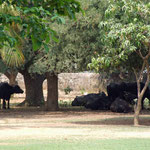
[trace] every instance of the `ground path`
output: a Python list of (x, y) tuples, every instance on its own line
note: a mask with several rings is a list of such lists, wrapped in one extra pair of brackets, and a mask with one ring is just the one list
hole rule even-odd
[(133, 127), (133, 113), (127, 114), (121, 114), (109, 112), (93, 111), (82, 110), (68, 109), (64, 109), (60, 111), (54, 112), (49, 112), (42, 110), (38, 108), (17, 108), (9, 110), (0, 110), (0, 140), (11, 139), (26, 139), (30, 138), (35, 139), (47, 138), (60, 139), (76, 138), (80, 139), (87, 138), (91, 139), (92, 138), (127, 138), (150, 138), (150, 112), (144, 112), (141, 116), (141, 120), (142, 126), (138, 127)]

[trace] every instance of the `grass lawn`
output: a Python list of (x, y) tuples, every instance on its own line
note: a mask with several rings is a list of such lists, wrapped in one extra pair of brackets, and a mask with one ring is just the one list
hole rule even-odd
[(133, 113), (127, 114), (123, 114), (101, 111), (94, 111), (78, 110), (68, 109), (55, 112), (48, 112), (38, 108), (13, 108), (9, 110), (0, 110), (0, 150), (150, 150), (150, 111), (143, 112), (140, 118), (141, 122), (141, 126), (137, 127), (133, 127)]
[(53, 140), (55, 139), (51, 140), (20, 140), (16, 141), (16, 140), (1, 141), (0, 144), (0, 150), (149, 150), (150, 148), (150, 139), (138, 139), (130, 138), (128, 139), (91, 139), (81, 140), (73, 139)]

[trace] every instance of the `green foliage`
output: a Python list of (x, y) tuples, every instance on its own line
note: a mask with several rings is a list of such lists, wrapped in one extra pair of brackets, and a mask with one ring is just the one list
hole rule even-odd
[(83, 87), (82, 89), (81, 87), (80, 92), (83, 96), (84, 95), (86, 91)]
[[(54, 31), (56, 31), (57, 30), (59, 42), (58, 43), (54, 42), (50, 42), (49, 47), (50, 51), (47, 53), (42, 50), (41, 50), (37, 53), (36, 54), (32, 65), (30, 66), (29, 71), (31, 73), (38, 73), (42, 74), (49, 71), (50, 72), (54, 73), (69, 72), (75, 72), (88, 70), (87, 65), (87, 64), (91, 62), (91, 60), (92, 56), (96, 56), (96, 54), (101, 48), (100, 40), (99, 42), (96, 37), (99, 37), (99, 30), (98, 25), (100, 20), (102, 20), (104, 11), (107, 3), (106, 4), (105, 0), (100, 1), (96, 0), (92, 1), (91, 0), (87, 0), (85, 1), (80, 1), (83, 9), (85, 11), (85, 15), (82, 15), (82, 13), (78, 14), (77, 18), (74, 22), (69, 19), (65, 18), (65, 20), (66, 24), (59, 24), (55, 21), (51, 26)], [(27, 52), (26, 59), (31, 58), (32, 52), (29, 52), (29, 55)], [(23, 51), (26, 53), (28, 50)]]
[(150, 103), (148, 98), (145, 98), (144, 103), (144, 108), (146, 109), (150, 109)]
[(112, 0), (108, 0), (109, 5), (108, 6), (106, 11), (105, 12), (104, 20), (100, 22), (99, 26), (100, 32), (100, 39), (103, 45), (101, 46), (103, 47), (101, 53), (96, 57), (92, 59), (92, 63), (88, 65), (90, 66), (90, 67), (95, 69), (96, 70), (103, 69), (107, 70), (109, 68), (114, 68), (121, 69), (121, 65), (123, 69), (125, 67), (128, 69), (135, 68), (137, 69), (141, 68), (142, 63), (142, 59), (136, 54), (140, 51), (143, 56), (144, 56), (148, 53), (149, 49), (150, 29), (150, 19), (149, 21), (150, 15), (150, 5), (149, 1), (144, 3), (144, 1), (130, 0), (118, 0), (120, 1)]
[(71, 88), (69, 87), (71, 86), (67, 86), (64, 90), (64, 91), (66, 95), (70, 93), (70, 92), (74, 90)]
[(72, 107), (71, 103), (73, 102), (70, 100), (59, 100), (58, 104), (59, 102), (59, 107), (62, 108), (68, 108)]
[(0, 58), (0, 73), (5, 73), (8, 69), (2, 60)]
[[(98, 27), (99, 23), (103, 18), (107, 3), (105, 0), (92, 0), (94, 1), (88, 0), (82, 1), (80, 0), (81, 5), (85, 13), (85, 16), (81, 13), (77, 14), (77, 18), (75, 22), (71, 20), (66, 17), (64, 19), (56, 13), (51, 17), (52, 23), (50, 21), (48, 24), (51, 28), (51, 37), (44, 38), (47, 44), (43, 44), (39, 51), (33, 51), (33, 47), (35, 50), (41, 46), (41, 43), (37, 44), (34, 44), (39, 38), (36, 40), (34, 35), (31, 40), (25, 41), (23, 49), (23, 53), (25, 58), (25, 64), (22, 69), (26, 66), (29, 66), (28, 71), (31, 73), (37, 73), (42, 74), (46, 72), (58, 73), (65, 72), (75, 72), (88, 70), (87, 64), (91, 62), (92, 57), (97, 55), (101, 49), (101, 41), (96, 37), (99, 37), (99, 29)], [(30, 33), (28, 26), (28, 24), (24, 24), (24, 28)], [(39, 10), (29, 9), (31, 14), (32, 10), (37, 12)], [(45, 37), (44, 33), (41, 30), (41, 36)], [(28, 14), (27, 9), (26, 7), (25, 12)], [(24, 33), (26, 37), (29, 33)], [(57, 24), (61, 22), (66, 24)], [(52, 42), (52, 37), (55, 42)], [(43, 51), (44, 47), (46, 51)], [(36, 28), (39, 30), (41, 29)], [(54, 32), (57, 31), (57, 35), (56, 32)]]
[[(57, 1), (53, 0), (48, 1), (42, 0), (32, 0), (28, 1), (24, 0), (1, 0), (0, 3), (0, 48), (4, 48), (2, 47), (5, 46), (13, 48), (22, 50), (20, 46), (20, 45), (23, 46), (23, 41), (25, 41), (31, 39), (32, 43), (32, 47), (34, 51), (38, 50), (42, 48), (48, 51), (48, 44), (51, 38), (54, 42), (58, 42), (55, 31), (51, 29), (50, 24), (59, 18), (59, 22), (64, 22), (64, 20), (59, 16), (67, 16), (71, 19), (76, 19), (75, 15), (76, 15), (77, 12), (82, 11), (81, 6), (80, 8), (80, 3), (74, 0), (61, 0)], [(10, 64), (10, 63), (6, 61), (6, 62)], [(54, 17), (57, 16), (59, 17)]]

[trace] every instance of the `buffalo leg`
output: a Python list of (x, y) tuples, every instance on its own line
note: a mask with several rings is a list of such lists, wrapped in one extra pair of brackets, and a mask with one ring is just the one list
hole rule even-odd
[(8, 107), (6, 108), (10, 109), (10, 105), (9, 107), (10, 104), (8, 99)]
[(3, 109), (6, 109), (6, 102), (3, 98)]

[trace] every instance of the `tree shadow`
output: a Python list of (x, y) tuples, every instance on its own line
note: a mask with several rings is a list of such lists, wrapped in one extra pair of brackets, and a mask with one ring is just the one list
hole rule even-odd
[(57, 118), (63, 118), (71, 116), (84, 116), (85, 114), (96, 113), (100, 113), (98, 112), (93, 112), (90, 110), (88, 110), (81, 108), (82, 109), (78, 108), (73, 109), (69, 108), (61, 108), (57, 111), (46, 111), (45, 107), (14, 107), (16, 108), (6, 109), (0, 109), (0, 118), (3, 119), (17, 118), (20, 119), (18, 118), (25, 119), (36, 119), (40, 117), (40, 118), (44, 117)]
[[(120, 125), (124, 126), (122, 125), (131, 126), (134, 124), (134, 118), (132, 117), (113, 117), (115, 118), (110, 118), (98, 120), (90, 121), (80, 121), (72, 122), (73, 124), (86, 125), (92, 125), (90, 126), (95, 125), (105, 125), (109, 126), (113, 125), (120, 126)], [(140, 120), (140, 125), (145, 126), (150, 126), (150, 117), (141, 117)]]
[[(105, 125), (109, 126), (113, 125), (117, 126), (122, 125), (133, 125), (133, 112), (128, 114), (123, 114), (115, 113), (108, 111), (94, 111), (82, 109), (71, 109), (69, 108), (61, 109), (58, 111), (46, 111), (42, 108), (36, 107), (21, 107), (17, 108), (13, 108), (9, 110), (0, 110), (0, 118), (3, 119), (24, 119), (22, 120), (33, 119), (37, 120), (44, 119), (49, 119), (49, 121), (51, 121), (50, 119), (55, 119), (58, 121), (70, 119), (71, 121), (69, 121), (70, 124), (83, 125)], [(141, 113), (140, 120), (140, 125), (146, 126), (150, 126), (150, 111), (144, 111)], [(75, 119), (83, 119), (78, 121), (73, 121)], [(94, 121), (94, 116), (96, 115), (98, 119), (95, 119)], [(87, 121), (85, 117), (89, 117)], [(103, 118), (106, 116), (108, 118)], [(79, 116), (80, 118), (77, 117)]]

